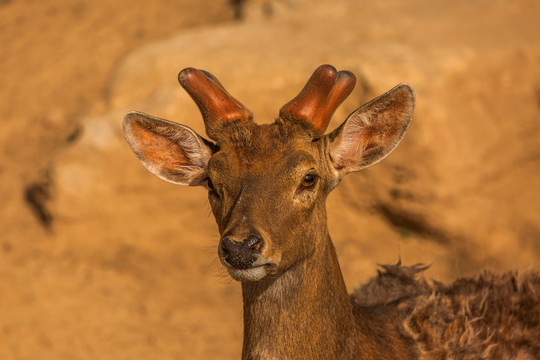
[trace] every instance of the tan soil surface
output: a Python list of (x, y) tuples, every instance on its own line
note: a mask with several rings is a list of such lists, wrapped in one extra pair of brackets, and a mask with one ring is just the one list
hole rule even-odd
[(271, 122), (282, 105), (294, 96), (317, 66), (325, 62), (354, 72), (360, 80), (354, 93), (335, 114), (330, 127), (335, 127), (356, 107), (400, 82), (409, 82), (417, 92), (417, 112), (402, 145), (383, 163), (345, 179), (328, 201), (330, 228), (349, 289), (375, 274), (377, 263), (433, 263), (425, 276), (447, 281), (488, 267), (498, 270), (540, 268), (540, 2), (472, 0), (451, 5), (445, 1), (309, 1), (305, 0), (245, 1), (66, 1), (0, 0), (0, 200), (0, 359), (236, 359), (241, 355), (242, 315), (239, 285), (226, 277), (216, 258), (218, 236), (203, 189), (173, 186), (152, 176), (138, 162), (121, 136), (120, 120), (127, 110), (137, 110), (178, 121), (204, 133), (199, 111), (175, 81), (178, 71), (190, 65), (215, 73), (232, 94), (253, 110), (257, 122)]

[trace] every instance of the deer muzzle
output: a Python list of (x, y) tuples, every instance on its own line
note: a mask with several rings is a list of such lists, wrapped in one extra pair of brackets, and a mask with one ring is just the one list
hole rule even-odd
[(242, 241), (235, 241), (228, 237), (223, 238), (220, 243), (220, 248), (219, 250), (220, 256), (225, 265), (235, 269), (248, 269), (252, 267), (254, 263), (260, 256), (262, 247), (264, 243), (261, 237), (257, 235), (251, 235)]
[(262, 253), (265, 248), (265, 243), (261, 236), (252, 234), (248, 236), (242, 241), (235, 241), (232, 237), (226, 236), (221, 239), (218, 249), (219, 258), (233, 279), (240, 281), (256, 281), (260, 280), (266, 276), (268, 272), (268, 267), (274, 266), (274, 262), (264, 257)]

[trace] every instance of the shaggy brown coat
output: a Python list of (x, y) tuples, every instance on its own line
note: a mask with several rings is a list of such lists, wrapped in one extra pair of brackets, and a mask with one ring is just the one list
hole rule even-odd
[(485, 359), (512, 359), (527, 360), (540, 359), (540, 277), (537, 272), (531, 271), (521, 274), (516, 271), (498, 274), (487, 270), (475, 277), (459, 279), (449, 285), (436, 282), (428, 283), (420, 274), (426, 267), (419, 266), (404, 266), (398, 265), (383, 265), (377, 277), (356, 290), (351, 296), (353, 303), (364, 311), (389, 313), (396, 321), (403, 336), (413, 341), (417, 350), (418, 359), (425, 360), (448, 359), (472, 360)]

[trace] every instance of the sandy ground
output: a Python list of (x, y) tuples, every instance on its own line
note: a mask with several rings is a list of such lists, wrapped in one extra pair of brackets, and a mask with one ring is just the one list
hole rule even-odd
[(199, 113), (176, 83), (176, 73), (185, 66), (205, 68), (216, 74), (233, 94), (251, 108), (258, 122), (272, 121), (280, 106), (296, 94), (315, 67), (323, 62), (354, 71), (360, 79), (356, 91), (335, 115), (330, 127), (337, 126), (355, 107), (404, 80), (416, 89), (418, 103), (414, 123), (397, 151), (380, 165), (346, 179), (328, 200), (330, 228), (349, 288), (374, 275), (378, 262), (433, 263), (426, 276), (447, 281), (488, 267), (498, 270), (538, 268), (540, 261), (540, 96), (540, 8), (535, 1), (470, 1), (449, 6), (443, 1), (334, 1), (178, 1), (128, 2), (0, 0), (0, 116), (0, 324), (0, 359), (232, 359), (240, 357), (242, 331), (240, 287), (222, 271), (215, 255), (218, 235), (202, 188), (180, 188), (153, 177), (136, 160), (121, 137), (120, 119), (127, 110), (140, 110), (184, 123), (204, 134)]

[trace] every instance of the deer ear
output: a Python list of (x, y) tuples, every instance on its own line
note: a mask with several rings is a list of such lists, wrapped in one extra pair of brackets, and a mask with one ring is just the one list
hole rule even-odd
[(340, 178), (350, 172), (357, 171), (372, 165), (380, 161), (390, 154), (400, 141), (409, 125), (414, 110), (415, 98), (413, 90), (408, 84), (400, 84), (391, 90), (369, 102), (353, 112), (341, 126), (328, 135), (330, 142), (330, 153), (331, 161)]
[(130, 112), (123, 118), (123, 127), (124, 135), (132, 150), (142, 163), (150, 172), (167, 181), (182, 185), (202, 185), (206, 172), (208, 161), (212, 153), (211, 143), (205, 140), (188, 127), (169, 121), (138, 112)]

